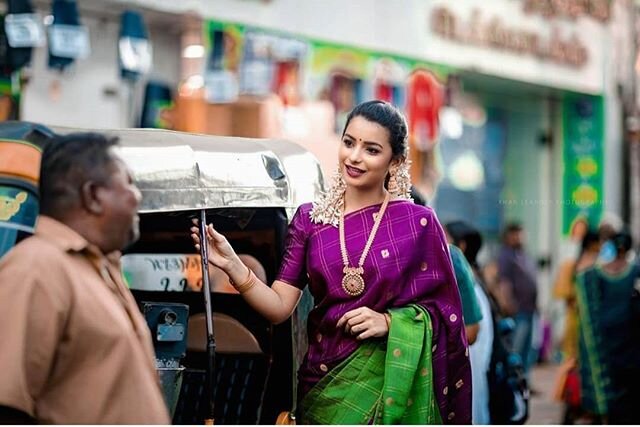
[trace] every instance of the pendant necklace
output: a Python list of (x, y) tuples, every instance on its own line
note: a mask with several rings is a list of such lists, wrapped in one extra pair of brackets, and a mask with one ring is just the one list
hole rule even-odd
[(342, 287), (346, 293), (352, 296), (357, 296), (363, 293), (365, 286), (363, 275), (363, 265), (376, 235), (390, 198), (389, 192), (387, 192), (381, 207), (375, 218), (374, 224), (360, 259), (357, 267), (350, 267), (349, 262), (348, 255), (346, 247), (344, 225), (344, 210), (340, 218), (339, 224), (340, 246), (344, 266), (343, 271)]

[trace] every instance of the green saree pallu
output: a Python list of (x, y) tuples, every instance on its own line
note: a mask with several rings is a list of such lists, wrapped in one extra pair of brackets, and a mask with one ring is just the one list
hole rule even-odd
[(581, 381), (581, 404), (583, 408), (595, 414), (604, 415), (608, 413), (610, 398), (612, 394), (610, 374), (605, 354), (606, 338), (602, 333), (600, 314), (603, 310), (599, 287), (597, 271), (593, 268), (579, 275), (576, 281), (576, 291), (579, 315), (579, 362)]
[(590, 412), (607, 417), (612, 424), (635, 424), (639, 418), (637, 414), (639, 363), (640, 348), (637, 337), (634, 333), (636, 326), (632, 305), (632, 293), (636, 281), (640, 276), (640, 266), (630, 265), (618, 274), (610, 274), (600, 267), (590, 269), (578, 276), (576, 289), (579, 317), (579, 363), (581, 378), (582, 407)]
[(442, 422), (433, 389), (431, 342), (433, 337), (430, 315), (422, 306), (412, 305), (407, 307), (389, 310), (392, 318), (388, 339), (366, 341), (349, 357), (327, 374), (304, 398), (301, 405), (301, 421), (306, 424), (441, 424)]

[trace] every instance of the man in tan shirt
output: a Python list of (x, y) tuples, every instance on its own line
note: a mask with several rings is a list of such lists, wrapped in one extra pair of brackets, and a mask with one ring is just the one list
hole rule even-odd
[(141, 197), (124, 163), (114, 150), (117, 141), (98, 134), (72, 134), (54, 139), (44, 150), (40, 172), (40, 214), (34, 235), (21, 242), (0, 260), (0, 308), (4, 321), (0, 329), (0, 422), (20, 423), (31, 422), (50, 424), (169, 424), (170, 420), (163, 398), (155, 368), (153, 347), (149, 331), (133, 297), (122, 280), (119, 263), (120, 251), (139, 237), (137, 209)]

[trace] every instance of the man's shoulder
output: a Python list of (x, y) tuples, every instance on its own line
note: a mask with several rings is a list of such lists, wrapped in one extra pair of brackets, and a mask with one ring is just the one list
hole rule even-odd
[(51, 242), (37, 236), (30, 236), (20, 242), (7, 253), (0, 261), (0, 273), (4, 268), (19, 266), (23, 266), (31, 271), (35, 270), (46, 270), (52, 265), (58, 263), (67, 257), (67, 253)]
[(37, 236), (32, 236), (19, 243), (0, 260), (0, 294), (7, 304), (11, 304), (26, 300), (19, 298), (20, 295), (33, 298), (34, 293), (46, 294), (49, 301), (64, 307), (68, 303), (70, 296), (69, 290), (73, 283), (70, 276), (71, 270), (66, 268), (69, 255), (55, 244), (48, 242)]

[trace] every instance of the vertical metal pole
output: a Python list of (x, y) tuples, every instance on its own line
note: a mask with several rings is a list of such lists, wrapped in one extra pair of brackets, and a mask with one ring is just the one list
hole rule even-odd
[(213, 392), (214, 388), (215, 370), (215, 341), (213, 325), (211, 294), (211, 289), (208, 271), (208, 249), (206, 227), (206, 213), (204, 209), (200, 211), (199, 231), (200, 235), (200, 251), (202, 267), (202, 278), (206, 320), (207, 344), (207, 357), (206, 374), (205, 395), (207, 396), (208, 408), (207, 419), (206, 417), (203, 424), (212, 425), (214, 421), (214, 411), (215, 401)]
[(631, 229), (631, 233), (635, 247), (638, 248), (640, 241), (640, 133), (638, 103), (638, 71), (636, 68), (639, 58), (638, 27), (640, 24), (640, 6), (635, 2), (631, 2), (629, 15), (632, 38), (632, 46), (634, 55), (631, 61), (631, 92), (626, 106), (628, 114), (632, 117), (625, 117), (625, 129), (629, 146), (628, 150), (629, 172), (629, 183), (627, 199), (629, 202), (629, 220)]

